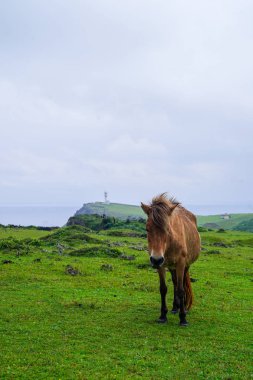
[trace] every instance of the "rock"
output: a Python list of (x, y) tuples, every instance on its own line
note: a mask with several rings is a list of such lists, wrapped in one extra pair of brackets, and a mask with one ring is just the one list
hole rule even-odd
[(135, 260), (135, 256), (130, 256), (132, 255), (129, 256), (122, 254), (118, 257), (125, 260), (129, 260), (130, 261)]
[(222, 242), (215, 242), (214, 241), (213, 246), (220, 247), (228, 248), (229, 246)]
[(112, 271), (113, 270), (113, 266), (110, 264), (104, 264), (101, 266), (101, 270), (108, 271)]
[(220, 254), (222, 253), (218, 250), (210, 250), (205, 252), (207, 253), (205, 254)]
[(68, 274), (72, 275), (73, 276), (80, 274), (82, 273), (78, 270), (79, 269), (74, 268), (70, 265), (67, 265), (65, 269), (65, 273)]
[(4, 260), (3, 259), (2, 264), (10, 264), (14, 262), (10, 260), (9, 260)]

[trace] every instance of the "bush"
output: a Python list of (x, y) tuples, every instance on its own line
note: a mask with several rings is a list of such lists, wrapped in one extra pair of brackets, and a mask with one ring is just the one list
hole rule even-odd
[(96, 246), (90, 247), (85, 247), (80, 249), (76, 249), (69, 252), (68, 254), (71, 256), (75, 256), (94, 257), (119, 257), (122, 253), (121, 251), (116, 248), (112, 248), (104, 245), (100, 245)]
[(94, 214), (90, 215), (77, 215), (68, 219), (67, 226), (81, 225), (94, 231), (108, 230), (113, 228), (114, 229), (129, 229), (145, 233), (145, 225), (146, 221), (142, 218), (136, 219), (130, 218), (130, 217), (125, 220), (116, 219), (115, 217), (108, 217), (104, 215), (103, 216)]
[(198, 232), (207, 232), (207, 229), (201, 226), (198, 226)]

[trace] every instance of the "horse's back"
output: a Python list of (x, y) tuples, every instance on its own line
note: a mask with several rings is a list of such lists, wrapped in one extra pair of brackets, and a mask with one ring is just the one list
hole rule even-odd
[(177, 210), (178, 221), (180, 221), (178, 228), (180, 231), (178, 236), (183, 244), (185, 248), (188, 258), (190, 264), (195, 261), (199, 255), (200, 249), (200, 238), (197, 227), (197, 218), (192, 212), (182, 207)]
[(197, 219), (195, 215), (190, 211), (185, 208), (181, 207), (181, 211), (183, 216), (187, 218), (197, 226)]

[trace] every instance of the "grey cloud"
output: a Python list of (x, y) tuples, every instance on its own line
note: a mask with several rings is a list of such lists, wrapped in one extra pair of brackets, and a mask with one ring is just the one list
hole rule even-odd
[(253, 5), (248, 1), (192, 1), (137, 1), (119, 2), (115, 0), (101, 1), (49, 1), (39, 2), (14, 0), (0, 3), (0, 109), (1, 139), (0, 167), (3, 203), (37, 201), (69, 203), (74, 197), (77, 203), (102, 198), (105, 187), (115, 200), (135, 203), (151, 197), (154, 193), (168, 190), (186, 202), (201, 203), (252, 201), (251, 187), (253, 183), (249, 171), (252, 160), (251, 142), (253, 138), (253, 110), (252, 72), (253, 58), (251, 46), (253, 31), (251, 20)]

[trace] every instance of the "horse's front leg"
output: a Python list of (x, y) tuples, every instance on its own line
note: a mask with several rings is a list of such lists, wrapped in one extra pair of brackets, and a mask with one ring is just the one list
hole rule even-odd
[(170, 270), (170, 271), (173, 283), (174, 293), (173, 304), (172, 308), (171, 313), (176, 314), (177, 314), (180, 306), (180, 303), (179, 298), (177, 292), (177, 278), (176, 271), (177, 270), (174, 269)]
[(180, 313), (179, 311), (180, 326), (187, 326), (188, 324), (187, 320), (186, 319), (186, 315), (184, 299), (185, 299), (184, 281), (185, 273), (185, 265), (182, 260), (182, 262), (178, 263), (178, 264), (176, 268), (177, 280), (177, 292), (180, 302)]
[(159, 268), (158, 271), (160, 281), (160, 285), (161, 303), (161, 314), (158, 320), (156, 321), (159, 323), (166, 323), (167, 321), (167, 316), (166, 316), (168, 311), (166, 303), (167, 286), (166, 285), (166, 272), (165, 268)]

